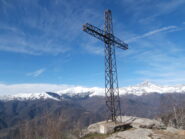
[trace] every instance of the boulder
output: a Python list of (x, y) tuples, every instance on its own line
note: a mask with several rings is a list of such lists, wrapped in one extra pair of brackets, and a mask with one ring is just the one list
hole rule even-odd
[(162, 122), (152, 119), (143, 118), (128, 116), (123, 116), (118, 119), (118, 120), (124, 123), (129, 123), (133, 126), (132, 127), (136, 128), (140, 128), (155, 129), (166, 129), (166, 127)]

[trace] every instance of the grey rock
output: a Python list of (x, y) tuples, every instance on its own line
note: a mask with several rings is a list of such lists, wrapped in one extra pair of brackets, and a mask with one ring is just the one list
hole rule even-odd
[(121, 132), (116, 133), (106, 139), (151, 139), (151, 135), (153, 134), (152, 130), (148, 129), (145, 129), (140, 128), (136, 129), (133, 129)]
[(166, 129), (166, 127), (162, 122), (152, 119), (143, 118), (128, 116), (121, 116), (123, 117), (119, 118), (119, 122), (120, 121), (124, 123), (130, 123), (133, 127), (137, 128), (141, 128), (154, 129)]

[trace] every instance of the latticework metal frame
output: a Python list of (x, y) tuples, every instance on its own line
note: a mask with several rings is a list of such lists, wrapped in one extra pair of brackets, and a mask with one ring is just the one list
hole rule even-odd
[(83, 25), (83, 31), (84, 31), (97, 38), (103, 41), (105, 44), (104, 53), (105, 51), (105, 94), (107, 110), (107, 118), (112, 120), (112, 121), (116, 122), (116, 117), (120, 115), (121, 115), (120, 101), (119, 92), (118, 80), (117, 71), (116, 59), (115, 52), (115, 46), (124, 50), (128, 49), (128, 45), (119, 39), (115, 37), (113, 32), (112, 15), (110, 10), (106, 10), (105, 13), (105, 19), (104, 30), (102, 30), (94, 26), (87, 23), (88, 24)]

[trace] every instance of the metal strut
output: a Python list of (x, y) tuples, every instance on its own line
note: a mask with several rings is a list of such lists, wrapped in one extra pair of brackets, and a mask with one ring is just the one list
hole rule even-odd
[(103, 41), (105, 44), (104, 53), (105, 51), (105, 94), (107, 110), (108, 110), (107, 115), (108, 116), (107, 118), (112, 120), (112, 121), (116, 122), (116, 117), (121, 115), (121, 110), (119, 93), (118, 80), (117, 73), (117, 69), (115, 51), (115, 46), (124, 50), (128, 49), (128, 45), (116, 37), (114, 35), (113, 30), (112, 17), (111, 10), (106, 10), (105, 13), (105, 19), (104, 30), (102, 30), (94, 26), (87, 23), (88, 24), (83, 25), (83, 31), (84, 31), (97, 38)]

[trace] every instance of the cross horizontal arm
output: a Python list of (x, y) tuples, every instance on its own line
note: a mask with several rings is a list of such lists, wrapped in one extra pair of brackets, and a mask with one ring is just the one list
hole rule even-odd
[(109, 42), (114, 45), (117, 46), (117, 47), (125, 50), (128, 49), (128, 45), (116, 37), (112, 34), (109, 34), (102, 30), (90, 24), (86, 23), (87, 24), (83, 25), (83, 31), (84, 31), (93, 36), (99, 39), (100, 40), (106, 42), (104, 43)]
[(114, 45), (117, 46), (117, 47), (125, 50), (128, 49), (128, 44), (125, 43), (118, 38), (114, 36)]
[(104, 36), (105, 32), (104, 31), (90, 24), (87, 23), (83, 25), (83, 31), (84, 31), (93, 36), (97, 38), (102, 41), (106, 40), (105, 39), (105, 34)]

